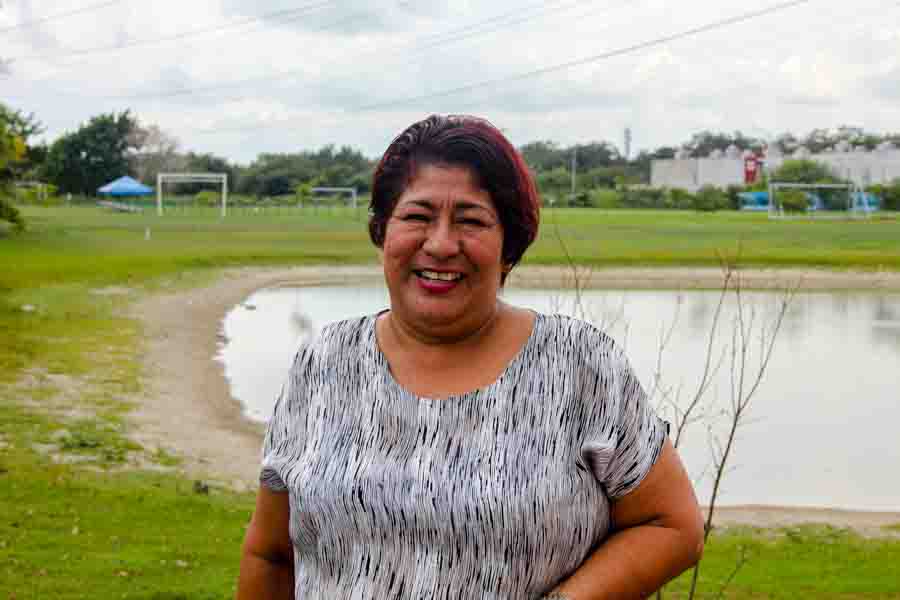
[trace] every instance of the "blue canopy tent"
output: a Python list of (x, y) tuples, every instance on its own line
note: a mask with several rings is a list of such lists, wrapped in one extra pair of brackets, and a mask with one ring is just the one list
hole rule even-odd
[[(150, 195), (154, 194), (154, 189), (144, 185), (128, 176), (123, 176), (97, 189), (99, 194), (118, 199), (124, 198)], [(131, 206), (117, 202), (108, 201), (99, 203), (109, 208), (131, 212), (135, 212), (141, 210), (140, 208)]]
[(154, 193), (153, 189), (144, 185), (128, 176), (123, 176), (99, 188), (98, 193), (105, 195), (116, 197), (129, 197), (150, 195)]

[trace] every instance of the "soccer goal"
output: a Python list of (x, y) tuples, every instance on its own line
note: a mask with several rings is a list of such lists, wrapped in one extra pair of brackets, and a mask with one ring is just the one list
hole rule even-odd
[(224, 218), (227, 213), (228, 183), (228, 178), (227, 174), (221, 173), (161, 173), (157, 175), (157, 211), (159, 216), (163, 216), (163, 204), (164, 186), (166, 182), (177, 183), (216, 183), (221, 184), (221, 217)]
[(856, 183), (828, 184), (807, 184), (780, 182), (770, 182), (768, 198), (768, 215), (770, 219), (807, 218), (835, 218), (842, 219), (854, 217), (867, 217), (873, 209), (866, 194)]

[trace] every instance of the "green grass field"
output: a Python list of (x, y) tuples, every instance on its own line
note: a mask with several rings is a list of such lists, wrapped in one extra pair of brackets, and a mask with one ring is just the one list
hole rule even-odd
[[(344, 209), (236, 213), (221, 221), (213, 210), (167, 216), (112, 214), (92, 208), (24, 209), (30, 230), (19, 236), (0, 229), (0, 599), (89, 598), (200, 599), (230, 597), (237, 572), (239, 545), (252, 506), (253, 496), (215, 488), (208, 494), (194, 493), (191, 482), (175, 474), (127, 467), (135, 462), (171, 468), (179, 457), (142, 448), (128, 439), (126, 414), (143, 383), (141, 325), (126, 314), (129, 303), (161, 286), (195, 286), (209, 279), (220, 266), (375, 263), (376, 255), (367, 238), (362, 213)], [(900, 220), (893, 214), (862, 222), (769, 222), (764, 215), (578, 210), (545, 211), (542, 234), (525, 263), (565, 264), (560, 237), (577, 261), (595, 265), (716, 265), (718, 252), (733, 254), (740, 243), (743, 264), (900, 270)], [(769, 598), (882, 599), (900, 597), (900, 583), (893, 569), (900, 560), (900, 541), (896, 536), (867, 541), (847, 531), (806, 527), (779, 531), (734, 530), (715, 534), (707, 549), (701, 576), (702, 598), (714, 598), (742, 551), (748, 561), (728, 587), (724, 598)], [(129, 294), (96, 293), (108, 285), (129, 289)], [(680, 582), (665, 597), (680, 598)]]

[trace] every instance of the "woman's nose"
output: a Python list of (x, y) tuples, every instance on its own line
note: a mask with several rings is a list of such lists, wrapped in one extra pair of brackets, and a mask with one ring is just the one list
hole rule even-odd
[(440, 219), (435, 225), (428, 230), (428, 235), (423, 245), (423, 249), (430, 255), (436, 258), (445, 259), (453, 256), (459, 253), (460, 249), (460, 240), (450, 223)]

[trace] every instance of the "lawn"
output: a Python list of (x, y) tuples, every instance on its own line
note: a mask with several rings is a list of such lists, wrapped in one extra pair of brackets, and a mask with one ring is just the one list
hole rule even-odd
[[(205, 599), (231, 596), (237, 571), (239, 545), (252, 505), (252, 496), (214, 487), (206, 493), (168, 469), (178, 464), (178, 456), (148, 451), (128, 439), (126, 414), (143, 383), (141, 326), (126, 313), (131, 301), (162, 286), (196, 286), (209, 279), (220, 266), (372, 263), (378, 259), (367, 237), (362, 212), (347, 209), (238, 211), (222, 221), (213, 210), (167, 216), (114, 214), (91, 208), (26, 209), (29, 231), (15, 236), (0, 228), (0, 599), (87, 598)], [(764, 215), (727, 213), (705, 214), (643, 211), (545, 210), (541, 236), (525, 262), (537, 264), (565, 264), (560, 238), (578, 262), (596, 265), (715, 265), (718, 252), (734, 253), (739, 243), (744, 264), (900, 270), (900, 221), (895, 214), (860, 222), (769, 222)], [(815, 527), (773, 531), (735, 530), (716, 533), (707, 550), (700, 581), (704, 597), (714, 597), (742, 554), (747, 562), (727, 588), (725, 598), (897, 598), (900, 588), (893, 566), (900, 562), (900, 541), (896, 536), (868, 541), (846, 531)], [(680, 582), (665, 597), (679, 597)]]

